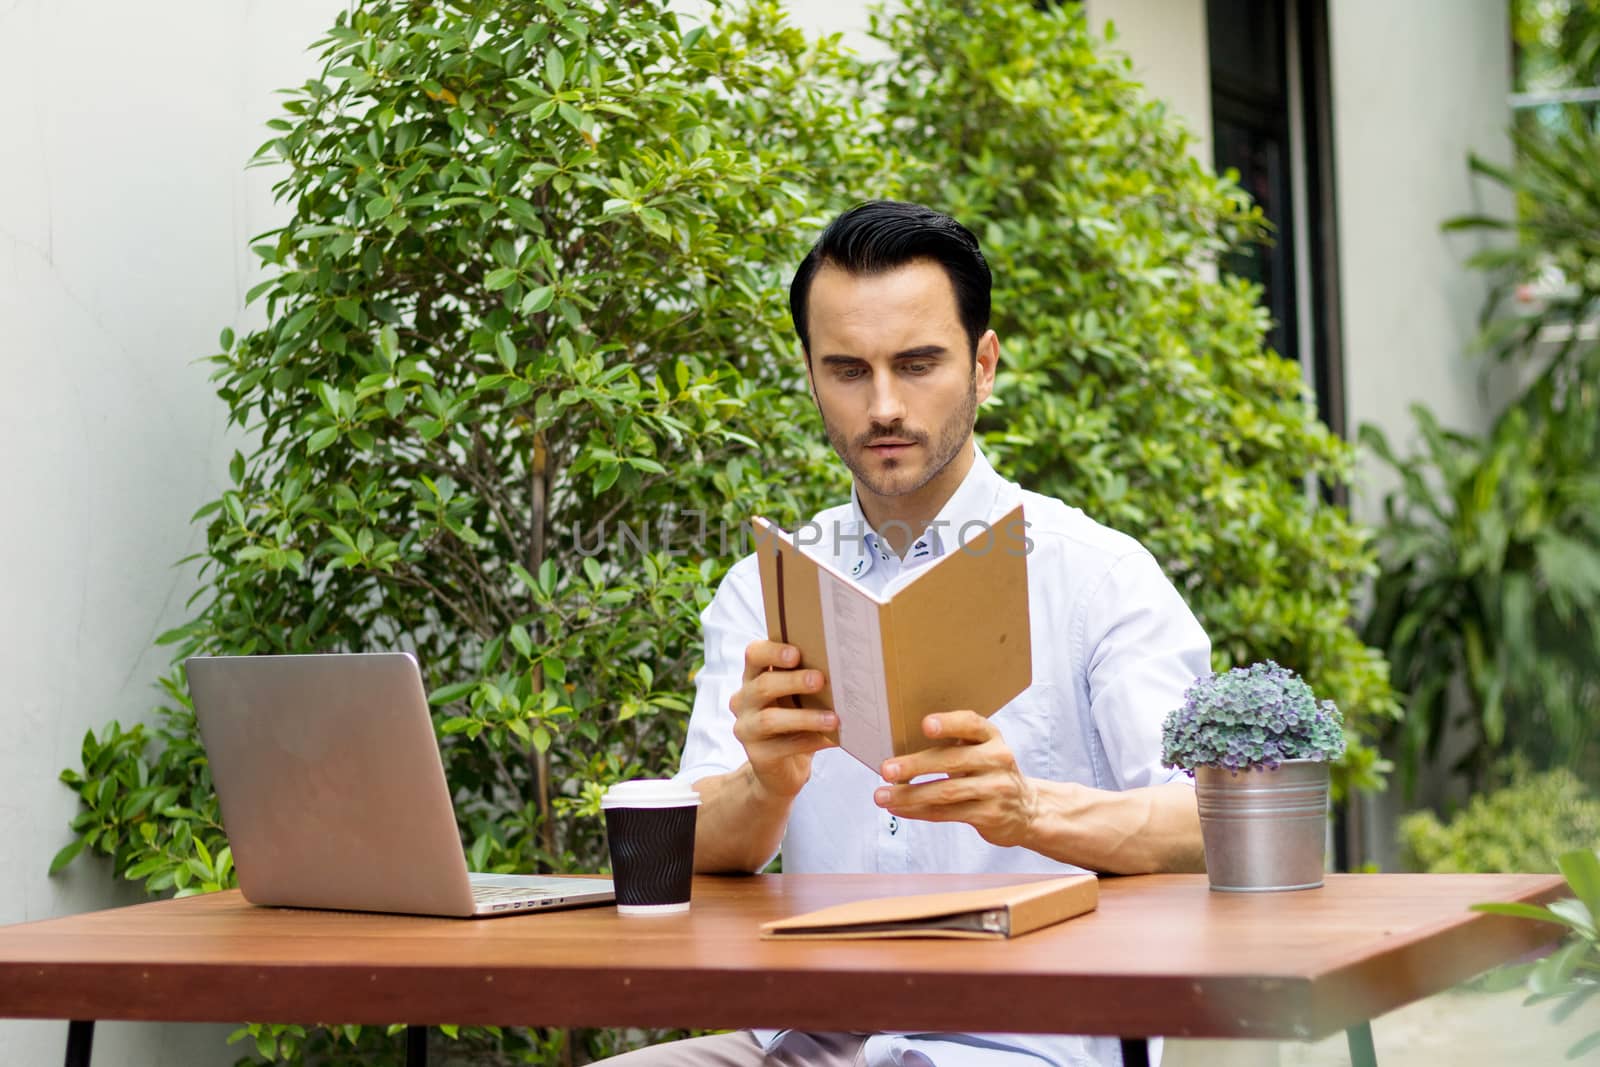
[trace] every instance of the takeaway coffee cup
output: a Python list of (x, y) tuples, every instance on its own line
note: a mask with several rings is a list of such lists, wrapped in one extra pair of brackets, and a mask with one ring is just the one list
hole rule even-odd
[(688, 911), (690, 905), (696, 817), (700, 796), (693, 788), (668, 779), (638, 779), (616, 784), (602, 796), (618, 913), (625, 914), (659, 914)]

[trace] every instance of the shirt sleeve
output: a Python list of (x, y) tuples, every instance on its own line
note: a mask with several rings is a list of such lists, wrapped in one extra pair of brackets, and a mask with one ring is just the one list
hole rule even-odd
[(1086, 671), (1091, 713), (1117, 788), (1126, 789), (1188, 779), (1183, 770), (1161, 766), (1162, 725), (1168, 713), (1182, 704), (1184, 690), (1211, 666), (1209, 638), (1149, 551), (1140, 549), (1118, 558), (1084, 606), (1081, 652)]
[(746, 762), (745, 750), (733, 733), (734, 717), (728, 702), (743, 683), (745, 649), (752, 642), (767, 637), (756, 556), (751, 555), (738, 562), (725, 576), (710, 604), (701, 614), (705, 661), (695, 680), (696, 694), (676, 782), (691, 784), (708, 776), (735, 771)]

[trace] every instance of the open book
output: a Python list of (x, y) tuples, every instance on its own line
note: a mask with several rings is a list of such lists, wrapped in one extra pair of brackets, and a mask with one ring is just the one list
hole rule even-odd
[(922, 733), (921, 720), (928, 714), (960, 709), (990, 716), (1031, 685), (1031, 650), (1026, 559), (1029, 543), (1021, 505), (932, 562), (913, 569), (880, 599), (838, 571), (805, 553), (788, 534), (763, 519), (755, 519), (755, 538), (769, 639), (799, 647), (802, 667), (821, 670), (827, 683), (821, 691), (799, 697), (797, 705), (837, 711), (839, 746), (876, 772), (884, 759), (936, 745)]
[(873, 899), (838, 905), (762, 924), (761, 933), (765, 939), (857, 939), (887, 937), (926, 937), (980, 939), (1011, 938), (1096, 909), (1098, 898), (1098, 879), (1086, 874), (986, 889)]

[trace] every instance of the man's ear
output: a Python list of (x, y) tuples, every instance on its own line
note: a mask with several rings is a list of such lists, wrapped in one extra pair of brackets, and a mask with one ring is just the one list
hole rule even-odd
[(976, 397), (978, 404), (985, 402), (992, 394), (995, 375), (1000, 354), (998, 337), (994, 330), (988, 330), (980, 338), (977, 345), (974, 369)]
[(817, 392), (814, 375), (814, 371), (811, 357), (808, 351), (803, 348), (802, 352), (804, 360), (806, 378), (809, 392), (814, 403), (820, 412), (820, 402)]

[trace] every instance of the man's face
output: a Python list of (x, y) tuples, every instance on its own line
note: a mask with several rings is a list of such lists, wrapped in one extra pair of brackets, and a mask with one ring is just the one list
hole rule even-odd
[(901, 498), (927, 491), (946, 499), (970, 465), (970, 438), (977, 404), (990, 396), (999, 346), (992, 331), (980, 338), (976, 363), (960, 320), (953, 286), (943, 268), (931, 260), (918, 260), (883, 274), (858, 276), (825, 264), (812, 279), (808, 310), (811, 343), (809, 365), (812, 387), (832, 446), (852, 472), (862, 497)]

